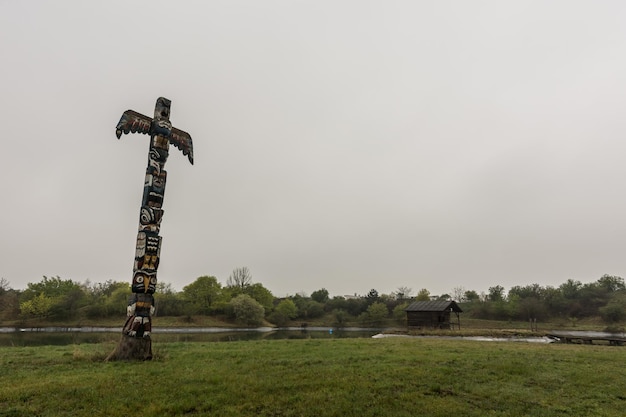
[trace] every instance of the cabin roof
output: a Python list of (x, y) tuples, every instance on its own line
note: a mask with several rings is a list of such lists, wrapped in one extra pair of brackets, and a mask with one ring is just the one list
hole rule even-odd
[(455, 301), (415, 301), (408, 306), (405, 310), (407, 312), (441, 312), (450, 310), (456, 312), (462, 312), (462, 309), (457, 305)]

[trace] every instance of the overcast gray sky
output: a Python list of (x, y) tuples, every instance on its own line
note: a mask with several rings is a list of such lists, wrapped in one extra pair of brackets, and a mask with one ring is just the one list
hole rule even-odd
[(214, 275), (224, 284), (234, 268), (248, 266), (254, 278), (278, 296), (326, 288), (333, 295), (393, 292), (399, 287), (426, 288), (433, 294), (451, 293), (456, 286), (481, 292), (495, 285), (559, 285), (570, 278), (590, 283), (606, 273), (626, 277), (626, 1), (366, 1), (362, 0), (304, 1), (32, 1), (0, 0), (0, 111), (3, 128), (0, 162), (0, 276), (18, 289), (47, 275), (80, 281), (131, 281), (134, 252), (149, 137), (135, 134), (116, 139), (115, 126), (127, 108), (151, 116), (158, 96), (172, 99), (172, 125), (192, 134), (196, 165), (171, 147), (161, 229), (163, 240), (158, 278), (180, 290), (201, 275)]

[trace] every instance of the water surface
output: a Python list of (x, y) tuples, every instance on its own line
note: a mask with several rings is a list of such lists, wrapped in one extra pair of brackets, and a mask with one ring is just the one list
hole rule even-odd
[[(381, 332), (381, 329), (346, 328), (340, 329), (317, 327), (302, 328), (298, 327), (276, 328), (263, 327), (263, 328), (158, 328), (152, 332), (152, 339), (155, 343), (164, 342), (220, 342), (254, 340), (301, 339), (356, 338), (363, 337), (368, 338)], [(0, 346), (22, 346), (65, 345), (87, 343), (117, 342), (121, 336), (121, 328), (93, 327), (46, 327), (44, 328), (25, 328), (21, 329), (9, 328), (0, 328)]]

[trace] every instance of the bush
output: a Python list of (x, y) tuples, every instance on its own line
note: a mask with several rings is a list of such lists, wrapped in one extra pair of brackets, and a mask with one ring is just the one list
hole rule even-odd
[(251, 297), (245, 294), (241, 294), (230, 301), (236, 319), (239, 323), (247, 325), (259, 325), (263, 323), (265, 311), (263, 306)]
[(323, 305), (318, 302), (310, 300), (304, 303), (301, 303), (301, 307), (299, 309), (299, 317), (306, 319), (316, 318), (320, 317), (324, 315), (324, 309)]
[(403, 302), (395, 307), (393, 310), (393, 317), (395, 321), (402, 324), (406, 324), (406, 320), (407, 314), (405, 310), (408, 307), (409, 303), (407, 302)]
[(293, 301), (289, 299), (285, 299), (278, 304), (269, 318), (271, 322), (279, 326), (283, 326), (291, 319), (297, 317), (298, 313), (297, 308)]
[(624, 310), (625, 306), (622, 301), (615, 300), (610, 302), (605, 306), (600, 308), (599, 311), (601, 318), (607, 323), (616, 323), (622, 321), (626, 317), (626, 313)]
[(349, 315), (345, 310), (341, 309), (337, 309), (334, 311), (335, 317), (335, 326), (340, 328), (344, 326), (347, 321), (349, 317)]
[(364, 324), (380, 325), (388, 318), (389, 312), (385, 304), (379, 302), (375, 302), (369, 306), (366, 312), (363, 313), (359, 316)]
[(87, 317), (91, 319), (95, 319), (104, 317), (107, 315), (107, 311), (106, 307), (103, 302), (98, 302), (100, 303), (93, 303), (88, 305), (84, 310)]

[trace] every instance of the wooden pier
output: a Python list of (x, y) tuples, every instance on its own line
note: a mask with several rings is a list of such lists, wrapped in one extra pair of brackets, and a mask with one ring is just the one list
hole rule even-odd
[(626, 334), (617, 334), (600, 332), (564, 331), (548, 332), (547, 337), (554, 339), (563, 343), (592, 344), (596, 342), (599, 344), (606, 344), (614, 346), (623, 346), (626, 342)]

